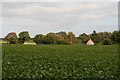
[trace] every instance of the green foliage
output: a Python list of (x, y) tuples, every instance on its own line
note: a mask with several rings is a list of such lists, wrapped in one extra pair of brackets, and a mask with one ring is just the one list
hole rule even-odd
[(74, 38), (73, 41), (73, 43), (81, 43), (81, 40), (80, 40), (76, 38)]
[(112, 44), (111, 39), (107, 38), (106, 37), (103, 41), (103, 44), (106, 45), (111, 45)]
[(66, 41), (64, 40), (59, 40), (55, 43), (60, 44), (66, 44)]
[(87, 43), (87, 42), (90, 38), (87, 34), (83, 33), (84, 34), (79, 35), (78, 40), (79, 38), (82, 42), (83, 43)]
[(39, 34), (35, 36), (33, 40), (36, 44), (41, 44), (43, 41), (44, 36), (41, 34)]
[(43, 42), (45, 44), (53, 44), (57, 43), (58, 39), (59, 40), (56, 34), (52, 33), (49, 33), (44, 37)]
[(69, 38), (73, 37), (74, 39), (75, 35), (73, 32), (68, 32), (68, 33), (67, 37), (71, 37)]
[(63, 31), (62, 31), (55, 34), (60, 35), (65, 38), (64, 39), (68, 38), (67, 37), (67, 33)]
[(25, 31), (19, 33), (19, 38), (18, 39), (20, 44), (22, 44), (26, 41), (30, 40), (29, 32)]
[(117, 45), (100, 45), (90, 46), (70, 45), (13, 45), (3, 44), (2, 49), (3, 56), (2, 57), (2, 78), (5, 79), (12, 78), (16, 79), (25, 78), (30, 79), (34, 78), (35, 79), (46, 78), (50, 79), (54, 78), (58, 79), (59, 78), (82, 79), (86, 78), (87, 79), (92, 79), (99, 80), (97, 79), (103, 80), (103, 79), (107, 80), (111, 79), (112, 80), (120, 80), (118, 79), (119, 75), (118, 70), (119, 70), (118, 63), (120, 63), (120, 61), (118, 57), (118, 50)]
[[(40, 43), (49, 44), (72, 44), (76, 43), (74, 44), (79, 43), (88, 43), (86, 42), (90, 39), (92, 39), (95, 44), (99, 44), (103, 43), (103, 40), (107, 38), (107, 39), (111, 39), (113, 44), (118, 43), (120, 43), (120, 30), (118, 31), (114, 31), (113, 33), (111, 32), (102, 32), (96, 33), (96, 31), (93, 31), (93, 33), (89, 35), (85, 34), (86, 33), (80, 34), (77, 38), (73, 32), (68, 32), (68, 35), (67, 33), (62, 31), (57, 33), (48, 33), (48, 34), (44, 36), (41, 34), (35, 36), (33, 40), (36, 44), (42, 44)], [(10, 37), (12, 36), (8, 35), (3, 39), (6, 41), (10, 43), (11, 44), (16, 44), (17, 42), (21, 44), (25, 43), (24, 42), (29, 40), (30, 39), (29, 32), (25, 31), (19, 33), (19, 37), (17, 41), (17, 37), (15, 32), (15, 37)]]
[(120, 43), (120, 30), (118, 31), (114, 31), (111, 36), (111, 40), (112, 39), (114, 43)]
[(66, 42), (69, 44), (75, 43), (74, 42), (75, 38), (76, 38), (74, 33), (72, 32), (68, 32), (67, 38)]
[(101, 41), (102, 41), (106, 38), (110, 38), (112, 33), (110, 32), (101, 32), (97, 33), (97, 34)]
[(6, 41), (10, 43), (11, 44), (16, 44), (18, 40), (17, 41), (17, 36), (15, 32), (10, 32), (12, 33), (8, 33), (6, 37), (5, 35), (4, 41)]
[(100, 43), (100, 38), (96, 32), (97, 31), (93, 31), (93, 32), (90, 36), (90, 38), (94, 41), (92, 42), (99, 43)]
[(58, 39), (56, 42), (58, 44), (65, 44), (66, 43), (65, 38), (61, 35), (57, 34), (56, 37), (57, 35)]

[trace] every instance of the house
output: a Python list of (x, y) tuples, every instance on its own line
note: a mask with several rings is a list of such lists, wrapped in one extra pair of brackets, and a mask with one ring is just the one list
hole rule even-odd
[(91, 39), (85, 44), (90, 45), (94, 45), (94, 43)]

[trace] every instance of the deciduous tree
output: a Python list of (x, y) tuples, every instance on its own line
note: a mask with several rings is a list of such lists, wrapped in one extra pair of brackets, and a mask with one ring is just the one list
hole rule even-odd
[(65, 38), (64, 39), (68, 38), (67, 37), (67, 33), (63, 31), (62, 31), (55, 34), (60, 35)]
[(15, 32), (10, 32), (12, 33), (8, 33), (7, 36), (5, 36), (4, 40), (10, 43), (11, 44), (16, 44), (18, 40), (17, 41), (17, 36)]
[(43, 43), (48, 44), (52, 44), (53, 42), (53, 44), (57, 43), (58, 39), (57, 35), (54, 33), (49, 33), (44, 37), (43, 42)]
[(43, 41), (44, 36), (41, 34), (39, 34), (35, 36), (33, 40), (36, 44), (41, 44)]
[(63, 36), (58, 34), (57, 35), (58, 38), (57, 43), (60, 44), (65, 44), (66, 42)]
[(83, 33), (84, 34), (79, 35), (78, 39), (79, 39), (83, 42), (81, 43), (86, 43), (90, 38), (87, 34)]
[(111, 36), (112, 41), (115, 43), (120, 43), (120, 30), (118, 31), (114, 31)]
[(99, 43), (100, 41), (100, 39), (97, 34), (96, 31), (92, 31), (94, 32), (90, 35), (90, 38), (94, 41), (92, 42)]
[(18, 39), (20, 44), (22, 44), (26, 41), (30, 40), (29, 32), (25, 31), (19, 33), (19, 38)]
[(74, 33), (72, 32), (68, 32), (67, 38), (66, 42), (69, 44), (75, 43), (74, 42), (76, 38)]

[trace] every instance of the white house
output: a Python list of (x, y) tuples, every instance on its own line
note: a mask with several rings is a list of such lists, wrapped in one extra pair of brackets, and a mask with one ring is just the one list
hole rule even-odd
[(87, 45), (94, 45), (94, 42), (90, 39), (87, 43)]

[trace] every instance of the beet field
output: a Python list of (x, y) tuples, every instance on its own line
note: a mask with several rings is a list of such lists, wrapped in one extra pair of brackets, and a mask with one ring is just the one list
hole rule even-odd
[(17, 45), (3, 44), (2, 47), (2, 78), (7, 80), (8, 78), (17, 79), (23, 78), (34, 79), (41, 79), (45, 78), (50, 79), (56, 78), (54, 79), (60, 79), (64, 78), (69, 79), (106, 79), (110, 80), (119, 78), (119, 70), (118, 63), (120, 63), (118, 53), (118, 46), (116, 45), (96, 45), (92, 46), (82, 45)]

